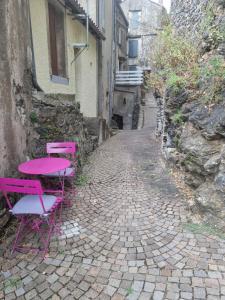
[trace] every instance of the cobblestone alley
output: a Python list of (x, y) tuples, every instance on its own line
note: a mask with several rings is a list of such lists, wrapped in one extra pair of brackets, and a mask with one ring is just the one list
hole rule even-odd
[[(78, 188), (78, 195), (73, 198), (74, 203), (73, 207), (65, 210), (64, 221), (62, 229), (62, 235), (51, 242), (50, 252), (47, 258), (43, 261), (37, 256), (18, 254), (12, 258), (5, 254), (4, 258), (0, 258), (1, 269), (0, 282), (0, 299), (111, 299), (115, 300), (124, 299), (173, 299), (225, 299), (225, 242), (214, 236), (196, 235), (185, 230), (184, 225), (187, 220), (188, 213), (185, 206), (185, 200), (176, 188), (168, 172), (161, 163), (160, 150), (160, 144), (155, 140), (154, 125), (146, 122), (144, 128), (134, 131), (122, 131), (110, 139), (93, 154), (85, 170), (84, 185)], [(151, 111), (147, 104), (145, 111), (145, 119)]]

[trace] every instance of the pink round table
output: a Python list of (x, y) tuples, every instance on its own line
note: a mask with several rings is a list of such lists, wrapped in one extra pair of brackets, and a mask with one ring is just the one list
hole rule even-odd
[(19, 165), (18, 169), (21, 173), (33, 175), (43, 175), (56, 172), (61, 171), (67, 168), (72, 164), (69, 160), (62, 158), (58, 158), (48, 157), (46, 158), (41, 158), (28, 161), (23, 163)]

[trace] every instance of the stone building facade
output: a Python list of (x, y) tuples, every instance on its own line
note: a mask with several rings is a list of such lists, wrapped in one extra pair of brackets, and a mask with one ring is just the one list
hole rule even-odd
[(99, 143), (103, 142), (110, 134), (110, 130), (112, 114), (114, 91), (114, 67), (116, 62), (115, 55), (115, 34), (116, 36), (115, 27), (115, 10), (116, 0), (110, 0), (106, 1), (102, 0), (98, 0), (98, 17), (97, 22), (98, 26), (107, 38), (98, 42), (98, 64), (99, 68), (98, 87), (98, 94), (99, 100), (98, 113), (100, 121), (100, 126)]
[(154, 43), (155, 37), (161, 28), (162, 16), (165, 10), (161, 1), (158, 3), (153, 1), (145, 0), (135, 1), (137, 0), (127, 0), (122, 3), (122, 7), (127, 18), (129, 22), (129, 35), (128, 46), (129, 68), (130, 70), (134, 70), (141, 66), (144, 69), (149, 70), (151, 67), (150, 57), (152, 46)]
[[(60, 3), (53, 1), (37, 0), (30, 0), (31, 21), (37, 82), (46, 95), (53, 94), (65, 95), (65, 101), (69, 97), (73, 96), (75, 102), (80, 104), (80, 109), (90, 127), (95, 127), (95, 130), (90, 130), (97, 138), (99, 133), (98, 114), (98, 53), (98, 40), (105, 37), (103, 37), (94, 22), (96, 19), (96, 13), (89, 19), (89, 31), (87, 37), (86, 25), (85, 20), (76, 18), (76, 14), (82, 13), (85, 14), (85, 11), (78, 1), (68, 1)], [(89, 14), (94, 11), (92, 2)], [(61, 26), (53, 25), (55, 19)], [(53, 45), (56, 38), (57, 46)], [(97, 11), (97, 7), (95, 3), (95, 10)], [(89, 87), (87, 90), (87, 81)], [(83, 45), (80, 49), (79, 45)]]
[[(204, 218), (208, 221), (216, 223), (219, 226), (225, 226), (224, 218), (225, 216), (225, 198), (224, 194), (225, 190), (225, 150), (224, 146), (225, 140), (225, 117), (224, 84), (222, 80), (215, 90), (215, 82), (211, 76), (222, 76), (216, 73), (216, 75), (211, 74), (210, 81), (205, 69), (208, 65), (210, 70), (219, 68), (223, 71), (225, 62), (225, 39), (224, 35), (225, 27), (225, 6), (224, 1), (217, 0), (213, 1), (199, 1), (191, 0), (185, 1), (173, 0), (171, 9), (172, 23), (177, 34), (186, 39), (198, 50), (199, 56), (199, 63), (200, 73), (199, 82), (194, 90), (182, 89), (174, 95), (170, 90), (166, 90), (165, 105), (165, 117), (166, 121), (165, 128), (166, 145), (165, 150), (166, 155), (169, 160), (177, 165), (182, 170), (185, 181), (194, 191), (194, 204), (192, 204), (192, 208), (203, 213)], [(172, 122), (172, 115), (178, 111), (182, 115), (183, 121), (181, 125), (177, 125)]]
[[(79, 45), (87, 42), (86, 20), (82, 18), (78, 19), (76, 15), (86, 14), (81, 2), (69, 0), (62, 1), (44, 0), (3, 0), (0, 4), (0, 23), (1, 27), (0, 42), (0, 151), (0, 176), (18, 176), (17, 171), (18, 164), (28, 159), (45, 155), (46, 142), (53, 141), (73, 140), (79, 142), (79, 159), (81, 163), (88, 153), (92, 151), (108, 135), (103, 132), (100, 140), (99, 135), (100, 119), (104, 125), (110, 123), (109, 105), (102, 104), (100, 95), (103, 90), (106, 98), (113, 98), (113, 75), (112, 58), (113, 46), (112, 39), (114, 27), (114, 1), (108, 1), (106, 6), (102, 0), (91, 1), (89, 21), (88, 46), (81, 49)], [(102, 43), (105, 36), (98, 26), (103, 10), (105, 15), (107, 43)], [(2, 215), (4, 203), (0, 202), (0, 228), (3, 219)], [(100, 114), (100, 105), (104, 106), (104, 113)], [(106, 132), (107, 125), (105, 125), (102, 131)], [(99, 45), (103, 45), (101, 51)]]
[(116, 26), (115, 30), (116, 34), (115, 36), (116, 52), (116, 60), (115, 69), (118, 70), (128, 70), (128, 32), (129, 24), (127, 19), (122, 9), (120, 1), (117, 1), (116, 10), (116, 22), (115, 26)]

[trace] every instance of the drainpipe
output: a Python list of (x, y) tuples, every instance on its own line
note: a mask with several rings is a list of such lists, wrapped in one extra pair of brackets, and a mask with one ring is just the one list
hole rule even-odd
[(86, 0), (87, 9), (86, 18), (86, 44), (88, 48), (89, 46), (89, 0)]
[(32, 79), (33, 87), (38, 91), (39, 91), (43, 92), (42, 88), (40, 86), (37, 81), (36, 69), (35, 58), (34, 51), (33, 40), (32, 29), (31, 18), (30, 5), (28, 0), (27, 3), (27, 4), (29, 8), (28, 10), (29, 16), (30, 35), (31, 39), (31, 43), (32, 59)]
[(116, 26), (116, 0), (112, 0), (113, 10), (112, 9), (113, 15), (113, 23), (112, 34), (113, 38), (112, 45), (112, 58), (111, 63), (112, 71), (111, 69), (110, 87), (110, 91), (109, 108), (109, 121), (111, 122), (112, 117), (113, 103), (114, 88), (115, 72), (116, 51), (116, 36), (115, 38), (116, 32), (115, 28)]

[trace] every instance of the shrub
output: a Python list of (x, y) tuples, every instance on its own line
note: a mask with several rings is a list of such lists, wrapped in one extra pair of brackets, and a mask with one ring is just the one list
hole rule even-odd
[(185, 87), (190, 88), (195, 87), (199, 77), (198, 55), (197, 51), (192, 44), (180, 36), (175, 35), (172, 29), (171, 25), (167, 25), (158, 37), (157, 41), (153, 50), (151, 60), (153, 64), (154, 73), (149, 76), (148, 80), (150, 87), (155, 87), (162, 90), (164, 85), (165, 84), (172, 88), (176, 90)]
[(178, 110), (177, 111), (171, 118), (173, 124), (182, 124), (184, 121), (184, 117), (181, 112), (182, 111)]
[[(172, 29), (171, 25), (167, 25), (158, 37), (157, 41), (153, 50), (151, 59), (153, 66), (153, 70), (148, 79), (149, 88), (150, 87), (159, 91), (163, 94), (165, 86), (177, 92), (182, 89), (187, 89), (191, 91), (190, 95), (190, 100), (197, 97), (205, 103), (216, 103), (222, 100), (222, 91), (225, 81), (225, 62), (223, 57), (219, 55), (215, 55), (210, 58), (203, 57), (203, 63), (199, 63), (200, 55), (192, 43), (183, 37), (175, 34)], [(206, 13), (206, 18), (203, 22), (203, 29), (210, 25), (211, 33), (215, 28), (213, 27), (214, 13), (209, 9), (208, 16)]]
[(201, 99), (206, 103), (217, 103), (223, 100), (222, 90), (224, 86), (225, 80), (225, 63), (224, 58), (218, 55), (214, 55), (216, 56), (211, 57), (201, 69), (201, 76), (203, 84), (203, 93)]
[(209, 1), (206, 8), (205, 14), (200, 25), (200, 32), (202, 35), (206, 35), (207, 39), (207, 40), (213, 42), (211, 43), (212, 48), (216, 48), (220, 42), (224, 40), (225, 37), (224, 28), (220, 28), (220, 26), (216, 25), (215, 24), (215, 20), (217, 13), (216, 11), (217, 5), (214, 1)]

